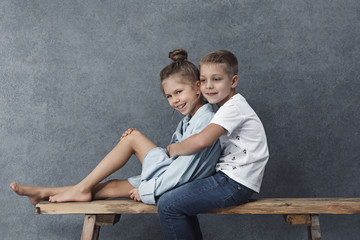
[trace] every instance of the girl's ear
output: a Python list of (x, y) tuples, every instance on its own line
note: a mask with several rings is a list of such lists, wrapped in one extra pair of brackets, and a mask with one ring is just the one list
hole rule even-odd
[(238, 75), (234, 75), (232, 79), (232, 86), (230, 87), (235, 88), (236, 87), (238, 83), (239, 77)]
[(200, 80), (197, 80), (194, 86), (195, 86), (195, 91), (196, 89), (198, 95), (199, 94), (201, 93), (200, 88), (201, 84)]

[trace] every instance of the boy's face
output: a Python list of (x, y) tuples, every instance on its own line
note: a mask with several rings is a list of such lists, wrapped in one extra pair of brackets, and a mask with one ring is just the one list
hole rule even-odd
[(221, 106), (232, 97), (235, 93), (235, 88), (237, 84), (238, 80), (238, 75), (230, 76), (225, 70), (225, 66), (221, 65), (223, 64), (210, 63), (208, 64), (202, 64), (200, 68), (200, 72), (201, 92), (208, 102), (212, 104), (216, 104), (219, 106)]

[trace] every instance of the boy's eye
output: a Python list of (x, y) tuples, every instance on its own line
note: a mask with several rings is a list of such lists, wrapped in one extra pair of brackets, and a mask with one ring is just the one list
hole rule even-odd
[(203, 79), (200, 79), (200, 82), (205, 82), (207, 80)]
[(221, 78), (214, 78), (215, 81), (217, 81), (221, 80)]

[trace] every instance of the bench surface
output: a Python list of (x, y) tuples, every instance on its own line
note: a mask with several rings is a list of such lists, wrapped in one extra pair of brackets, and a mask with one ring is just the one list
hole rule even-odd
[[(265, 198), (253, 200), (248, 203), (242, 205), (225, 208), (214, 209), (206, 213), (225, 214), (360, 214), (360, 198)], [(51, 203), (46, 201), (41, 202), (36, 205), (36, 213), (39, 214), (130, 214), (153, 213), (157, 213), (157, 209), (155, 205), (149, 205), (131, 200), (95, 200), (97, 201), (85, 202)]]

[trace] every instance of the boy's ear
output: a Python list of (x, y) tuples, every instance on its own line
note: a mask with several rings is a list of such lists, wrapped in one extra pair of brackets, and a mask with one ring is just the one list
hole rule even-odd
[(235, 88), (236, 87), (238, 83), (239, 77), (238, 75), (234, 75), (232, 79), (232, 86), (230, 87)]

